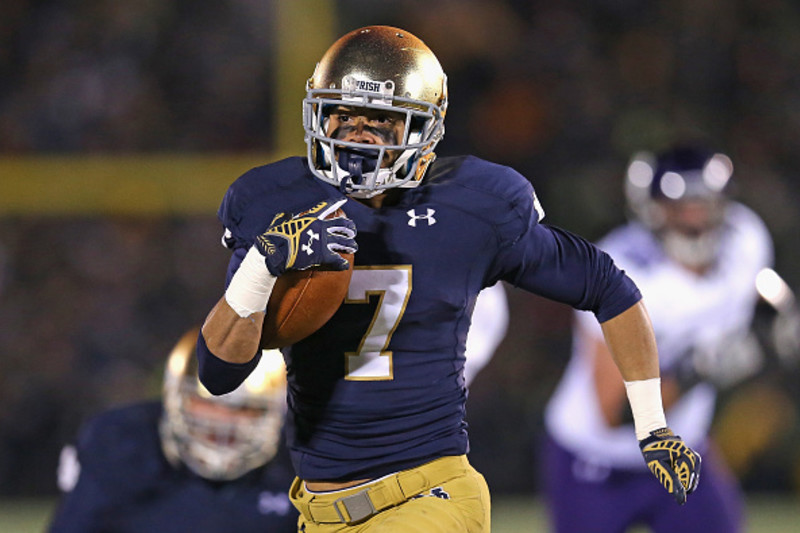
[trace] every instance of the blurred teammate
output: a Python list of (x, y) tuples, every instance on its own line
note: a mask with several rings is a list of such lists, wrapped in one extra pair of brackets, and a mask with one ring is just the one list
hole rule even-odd
[[(667, 428), (661, 402), (655, 341), (638, 289), (601, 250), (571, 233), (540, 223), (544, 214), (529, 181), (512, 169), (468, 156), (436, 159), (434, 149), (443, 135), (447, 100), (446, 76), (433, 52), (414, 35), (396, 28), (375, 25), (345, 34), (323, 56), (307, 85), (303, 119), (308, 150), (306, 157), (292, 157), (250, 170), (229, 187), (218, 213), (225, 228), (224, 242), (232, 251), (225, 293), (209, 314), (198, 341), (201, 380), (217, 395), (233, 389), (257, 365), (264, 313), (274, 282), (285, 272), (318, 266), (339, 269), (349, 266), (338, 252), (356, 252), (348, 296), (333, 318), (314, 334), (285, 349), (289, 388), (288, 441), (296, 474), (289, 495), (301, 514), (299, 529), (304, 532), (489, 532), (490, 498), (485, 479), (467, 462), (466, 387), (463, 371), (466, 338), (477, 293), (501, 280), (537, 294), (593, 312), (601, 324), (628, 387), (642, 453), (663, 486), (682, 504), (696, 486), (701, 459)], [(341, 205), (347, 216), (326, 218)]]
[(52, 533), (91, 533), (156, 532), (160, 533), (295, 532), (297, 527), (297, 513), (285, 494), (292, 477), (291, 466), (280, 443), (285, 415), (285, 368), (279, 351), (264, 352), (259, 365), (239, 388), (224, 396), (211, 396), (198, 381), (194, 353), (197, 331), (196, 327), (183, 336), (169, 356), (164, 376), (163, 401), (149, 401), (109, 411), (90, 420), (81, 430), (75, 445), (63, 448), (59, 470), (59, 485), (64, 493), (50, 527)]
[(465, 383), (468, 387), (478, 374), (489, 362), (505, 336), (508, 327), (509, 315), (507, 296), (502, 281), (484, 289), (478, 295), (472, 315), (470, 328), (467, 336), (465, 353), (464, 374)]
[(758, 348), (749, 332), (759, 295), (755, 286), (758, 274), (772, 263), (772, 241), (763, 223), (752, 210), (728, 198), (733, 165), (727, 156), (697, 147), (675, 147), (655, 157), (642, 153), (629, 164), (626, 181), (627, 200), (633, 219), (601, 240), (599, 244), (638, 285), (648, 306), (659, 347), (664, 403), (672, 429), (697, 446), (703, 457), (703, 481), (689, 504), (681, 508), (671, 506), (661, 491), (653, 490), (650, 475), (640, 461), (639, 450), (628, 436), (632, 433), (622, 380), (604, 343), (601, 331), (585, 313), (577, 313), (572, 358), (546, 410), (546, 425), (550, 438), (544, 454), (545, 489), (557, 533), (617, 533), (637, 524), (647, 524), (654, 532), (699, 531), (706, 533), (734, 533), (742, 530), (742, 498), (736, 483), (707, 442), (715, 405), (716, 387), (727, 386), (747, 376), (758, 368)]

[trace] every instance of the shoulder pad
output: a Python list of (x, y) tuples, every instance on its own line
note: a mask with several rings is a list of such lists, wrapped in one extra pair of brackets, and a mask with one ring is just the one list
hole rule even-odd
[(80, 430), (76, 445), (82, 475), (86, 473), (107, 486), (126, 486), (127, 490), (136, 491), (156, 479), (161, 471), (168, 466), (161, 450), (158, 424), (162, 412), (161, 401), (148, 401), (104, 412), (89, 420)]
[(430, 182), (431, 189), (446, 189), (436, 201), (461, 209), (493, 226), (501, 245), (512, 244), (534, 225), (540, 222), (544, 216), (544, 212), (532, 185), (525, 177), (510, 167), (493, 163), (473, 156), (459, 158), (444, 158), (434, 167)]
[(310, 172), (303, 157), (291, 157), (272, 163), (251, 169), (236, 180), (228, 189), (218, 210), (218, 217), (225, 229), (224, 243), (227, 248), (249, 247), (256, 236), (265, 230), (276, 214), (283, 212), (293, 213), (312, 205), (319, 200), (338, 196), (345, 197), (338, 190), (314, 177)]
[(249, 170), (232, 183), (226, 192), (217, 213), (219, 219), (222, 223), (226, 231), (224, 237), (225, 245), (230, 248), (236, 248), (244, 234), (243, 222), (246, 215), (256, 200), (280, 188), (284, 178), (301, 170), (302, 158), (288, 158)]

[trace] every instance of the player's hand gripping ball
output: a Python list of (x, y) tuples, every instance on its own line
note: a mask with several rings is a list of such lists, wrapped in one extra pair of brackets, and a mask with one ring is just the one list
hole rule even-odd
[(690, 449), (680, 437), (675, 435), (669, 428), (662, 428), (651, 432), (650, 436), (640, 441), (639, 445), (648, 467), (665, 489), (673, 495), (678, 504), (683, 505), (686, 501), (688, 495), (695, 491), (698, 485), (702, 461), (700, 454)]
[(347, 261), (340, 253), (353, 254), (358, 249), (355, 241), (356, 229), (354, 223), (346, 217), (340, 207), (347, 199), (341, 199), (337, 201), (324, 201), (305, 211), (295, 215), (280, 213), (275, 217), (265, 232), (256, 238), (255, 244), (261, 254), (265, 256), (267, 268), (273, 276), (279, 277), (288, 271), (305, 269), (322, 266), (335, 270), (345, 270), (349, 268)]
[(321, 202), (310, 209), (296, 215), (278, 214), (264, 233), (258, 237), (255, 244), (264, 256), (269, 271), (278, 277), (268, 300), (262, 332), (262, 347), (267, 349), (284, 347), (295, 343), (316, 331), (330, 319), (342, 303), (347, 293), (352, 272), (353, 261), (357, 246), (355, 241), (356, 227), (340, 207), (347, 199)]

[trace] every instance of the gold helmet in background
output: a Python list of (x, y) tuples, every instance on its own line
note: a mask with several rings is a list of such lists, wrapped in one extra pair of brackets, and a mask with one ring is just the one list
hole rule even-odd
[(286, 372), (282, 354), (276, 350), (264, 350), (257, 366), (241, 386), (230, 393), (218, 396), (213, 395), (199, 382), (195, 352), (199, 328), (193, 328), (184, 335), (173, 349), (166, 364), (163, 387), (164, 412), (160, 424), (162, 447), (168, 460), (174, 465), (182, 463), (201, 477), (212, 480), (231, 480), (265, 464), (274, 457), (279, 446), (286, 412)]
[[(350, 32), (334, 43), (323, 56), (307, 84), (307, 94), (303, 104), (303, 118), (310, 170), (315, 176), (356, 197), (368, 198), (394, 187), (414, 187), (419, 184), (427, 168), (435, 157), (434, 150), (444, 133), (444, 119), (448, 103), (446, 77), (438, 60), (428, 46), (409, 32), (389, 26), (370, 26)], [(340, 105), (401, 113), (405, 118), (405, 129), (397, 144), (385, 145), (340, 141), (329, 136), (327, 130), (328, 114)], [(393, 152), (398, 154), (384, 169), (377, 163)]]

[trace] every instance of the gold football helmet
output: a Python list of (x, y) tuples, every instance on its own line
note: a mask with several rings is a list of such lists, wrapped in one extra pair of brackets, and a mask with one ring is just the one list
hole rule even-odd
[[(355, 30), (343, 36), (329, 48), (317, 65), (312, 77), (307, 82), (307, 94), (303, 104), (303, 118), (310, 170), (315, 176), (353, 196), (367, 198), (395, 187), (414, 187), (419, 184), (427, 168), (435, 157), (434, 150), (444, 133), (444, 119), (448, 103), (446, 77), (438, 60), (428, 46), (409, 32), (389, 26), (371, 26)], [(331, 112), (341, 105), (359, 109), (364, 108), (400, 113), (404, 118), (404, 131), (395, 144), (382, 145), (338, 140), (328, 134), (328, 118)]]
[(197, 359), (194, 354), (199, 328), (194, 328), (183, 336), (173, 349), (166, 364), (163, 387), (164, 412), (160, 424), (160, 432), (164, 454), (175, 467), (182, 463), (201, 477), (212, 480), (232, 480), (267, 463), (275, 456), (279, 445), (286, 411), (286, 381), (283, 357), (278, 350), (264, 350), (257, 367), (237, 389), (225, 395), (214, 396), (200, 383), (197, 372)]

